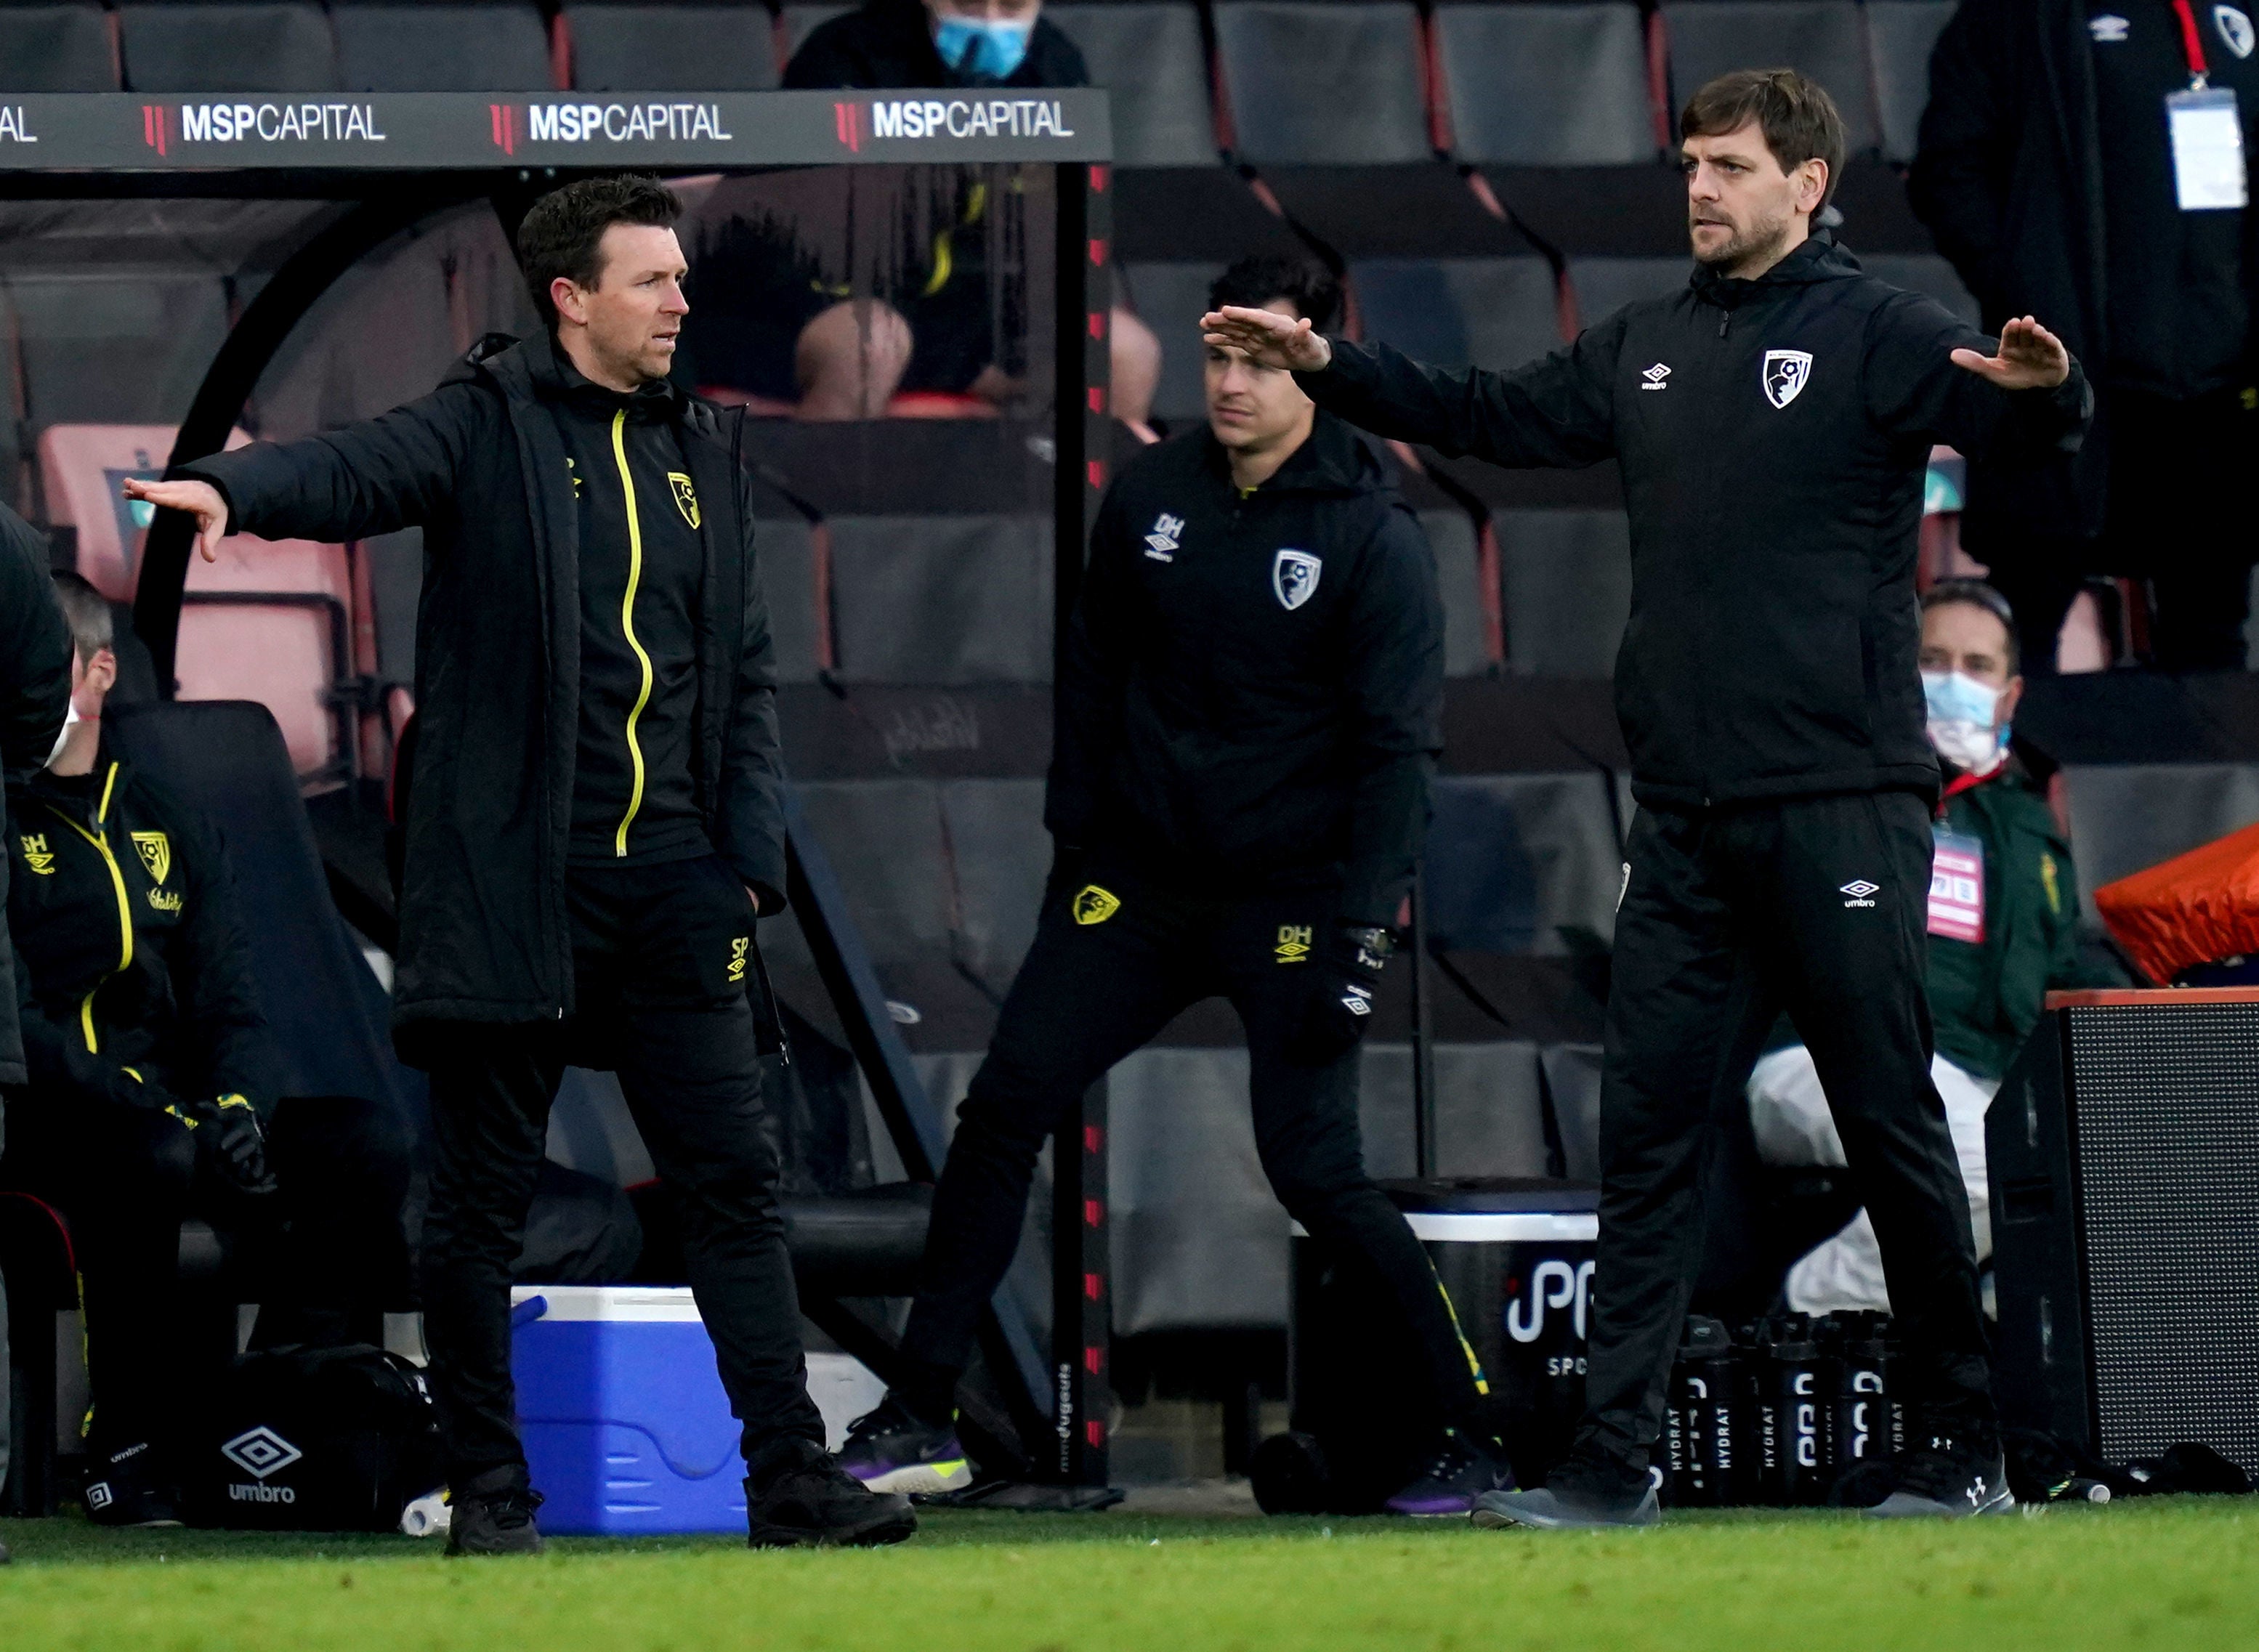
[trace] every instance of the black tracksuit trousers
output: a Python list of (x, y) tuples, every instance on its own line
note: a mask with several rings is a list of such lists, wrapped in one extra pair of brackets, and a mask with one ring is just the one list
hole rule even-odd
[(1967, 1204), (1941, 1100), (1931, 1081), (1932, 1033), (1923, 983), (1932, 831), (1923, 800), (1909, 792), (1805, 798), (1683, 815), (1642, 808), (1631, 830), (1628, 880), (1617, 918), (1601, 1104), (1602, 1189), (1582, 1445), (1643, 1479), (1662, 1421), (1667, 1378), (1702, 1253), (1707, 1161), (1732, 1111), (1745, 1111), (1744, 1085), (1765, 1036), (1784, 1008), (1811, 1050), (1844, 1144), (1850, 1173), (1878, 1235), (1895, 1320), (1907, 1352), (1912, 1399), (1931, 1417), (1991, 1423), (1987, 1350)]
[(616, 1068), (635, 1122), (681, 1218), (690, 1281), (750, 1462), (787, 1435), (823, 1443), (823, 1421), (807, 1393), (797, 1302), (778, 1200), (779, 1160), (762, 1107), (756, 1029), (745, 985), (754, 920), (748, 895), (718, 856), (656, 865), (572, 871), (567, 886), (574, 941), (577, 1015), (552, 1026), (453, 1025), (436, 1043), (431, 1072), (435, 1161), (422, 1258), (426, 1333), (445, 1460), (454, 1486), (525, 1463), (514, 1424), (510, 1293), (557, 1087), (568, 1064)]
[(66, 1215), (82, 1285), (95, 1442), (100, 1454), (146, 1441), (169, 1449), (186, 1412), (180, 1397), (198, 1374), (182, 1370), (182, 1288), (177, 1273), (182, 1222), (192, 1215), (209, 1221), (225, 1240), (232, 1280), (242, 1300), (260, 1303), (253, 1347), (375, 1340), (383, 1312), (408, 1307), (412, 1299), (403, 1216), (412, 1149), (406, 1127), (361, 1098), (289, 1098), (280, 1102), (267, 1129), (267, 1154), (278, 1186), (271, 1195), (247, 1196), (224, 1181), (198, 1154), (194, 1130), (160, 1109), (47, 1098), (26, 1090), (11, 1096), (0, 1186), (34, 1193)]
[(1108, 869), (1090, 879), (1121, 902), (1097, 922), (1079, 922), (1067, 891), (1048, 901), (1033, 944), (1006, 1000), (990, 1049), (963, 1102), (934, 1203), (917, 1294), (901, 1347), (907, 1370), (900, 1395), (917, 1413), (937, 1421), (950, 1416), (957, 1378), (971, 1353), (978, 1317), (1006, 1275), (1018, 1243), (1033, 1171), (1044, 1142), (1108, 1068), (1152, 1039), (1183, 1008), (1215, 994), (1230, 1000), (1247, 1031), (1254, 1130), (1261, 1164), (1279, 1201), (1312, 1236), (1372, 1265), (1412, 1328), (1416, 1353), (1446, 1422), (1464, 1421), (1477, 1402), (1480, 1373), (1425, 1251), (1402, 1215), (1365, 1172), (1358, 1113), (1359, 1057), (1356, 1049), (1322, 1068), (1297, 1064), (1288, 1048), (1311, 987), (1308, 940), (1334, 918), (1337, 892), (1329, 887), (1235, 900), (1194, 895)]

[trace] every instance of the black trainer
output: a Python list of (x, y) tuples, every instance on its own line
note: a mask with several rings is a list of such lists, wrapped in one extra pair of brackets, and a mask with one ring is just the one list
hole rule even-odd
[(178, 1489), (161, 1470), (153, 1446), (142, 1441), (98, 1457), (82, 1496), (88, 1516), (96, 1524), (112, 1527), (173, 1527), (181, 1525)]
[(1931, 1433), (1926, 1444), (1906, 1460), (1894, 1492), (1863, 1513), (1867, 1519), (1953, 1519), (2012, 1513), (2017, 1506), (2008, 1485), (2004, 1456), (1997, 1430), (1979, 1426)]
[(937, 1494), (963, 1490), (973, 1483), (970, 1462), (953, 1427), (928, 1424), (890, 1392), (873, 1410), (853, 1421), (838, 1456), (840, 1467), (873, 1492)]
[(528, 1485), (523, 1470), (511, 1466), (485, 1471), (449, 1493), (451, 1518), (445, 1553), (451, 1556), (489, 1556), (540, 1554), (545, 1547), (534, 1517), (544, 1499)]
[(914, 1534), (918, 1523), (906, 1495), (873, 1492), (848, 1472), (817, 1443), (793, 1437), (778, 1442), (759, 1456), (745, 1480), (750, 1546), (757, 1548), (831, 1546), (873, 1547), (898, 1543)]
[(1472, 1524), (1481, 1528), (1592, 1529), (1651, 1527), (1660, 1521), (1658, 1498), (1650, 1476), (1636, 1475), (1600, 1455), (1579, 1450), (1557, 1468), (1541, 1488), (1489, 1492), (1476, 1499), (1471, 1515)]
[(1478, 1498), (1492, 1492), (1514, 1490), (1515, 1484), (1512, 1468), (1498, 1446), (1459, 1429), (1450, 1429), (1433, 1459), (1421, 1475), (1384, 1503), (1384, 1509), (1395, 1514), (1430, 1518), (1469, 1515)]

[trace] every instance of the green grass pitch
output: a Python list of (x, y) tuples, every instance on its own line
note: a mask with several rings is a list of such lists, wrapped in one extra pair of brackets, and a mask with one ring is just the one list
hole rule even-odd
[(537, 1560), (446, 1561), (435, 1543), (389, 1537), (277, 1537), (187, 1531), (102, 1533), (76, 1520), (0, 1522), (18, 1563), (0, 1570), (0, 1648), (8, 1652), (231, 1652), (234, 1648), (384, 1648), (388, 1652), (823, 1652), (883, 1648), (926, 1652), (1281, 1652), (1294, 1648), (1436, 1648), (1440, 1652), (1772, 1651), (2148, 1648), (2224, 1652), (2259, 1647), (2259, 1502), (2191, 1498), (2072, 1508), (1951, 1525), (1881, 1525), (1830, 1513), (1681, 1516), (1650, 1532), (1593, 1535), (1479, 1532), (1458, 1521), (1197, 1520), (1152, 1515), (1038, 1516), (929, 1512), (918, 1537), (891, 1551), (752, 1553), (723, 1540), (558, 1541)]

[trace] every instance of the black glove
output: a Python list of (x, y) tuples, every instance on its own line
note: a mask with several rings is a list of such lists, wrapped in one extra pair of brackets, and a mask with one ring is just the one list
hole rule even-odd
[(266, 1159), (263, 1134), (252, 1103), (239, 1094), (189, 1103), (178, 1110), (196, 1129), (199, 1151), (221, 1178), (244, 1193), (268, 1195), (276, 1190), (276, 1183)]
[(1349, 1052), (1362, 1039), (1372, 1022), (1381, 971), (1394, 945), (1386, 929), (1341, 923), (1329, 933), (1314, 957), (1308, 994), (1290, 1046), (1290, 1056), (1301, 1065), (1328, 1066)]

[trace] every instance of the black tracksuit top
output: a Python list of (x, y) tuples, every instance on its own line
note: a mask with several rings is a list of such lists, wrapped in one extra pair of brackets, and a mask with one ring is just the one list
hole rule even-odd
[(9, 924), (25, 981), (21, 1003), (30, 1083), (40, 1104), (89, 1099), (141, 1107), (240, 1093), (265, 1111), (274, 1103), (279, 1065), (252, 979), (248, 946), (218, 840), (200, 815), (105, 753), (88, 776), (65, 779), (43, 771), (9, 786)]
[(1204, 427), (1137, 453), (1112, 483), (1101, 508), (1065, 654), (1045, 821), (1058, 840), (1118, 857), (1177, 887), (1229, 894), (1339, 878), (1341, 918), (1365, 925), (1393, 925), (1427, 823), (1427, 783), (1440, 742), (1443, 626), (1431, 552), (1415, 521), (1353, 431), (1321, 412), (1309, 438), (1271, 479), (1244, 498), (1231, 480), (1224, 451)]
[(1899, 788), (1934, 796), (1939, 783), (1917, 666), (1921, 629), (1913, 580), (1926, 459), (1934, 442), (1994, 457), (2076, 450), (2092, 402), (2078, 366), (2057, 390), (2007, 394), (1950, 362), (1952, 348), (1997, 346), (1932, 301), (1873, 279), (1822, 232), (1753, 281), (1700, 271), (1677, 296), (1633, 303), (1585, 331), (1571, 346), (1512, 373), (1428, 369), (1388, 349), (1336, 342), (1330, 367), (1297, 377), (1321, 404), (1373, 432), (1508, 466), (1576, 467), (1617, 457), (1630, 521), (1633, 603), (1615, 666), (1615, 699), (1642, 805), (1682, 810), (1746, 801)]
[(678, 435), (683, 397), (663, 380), (627, 395), (595, 384), (578, 372), (559, 351), (533, 374), (536, 390), (556, 418), (567, 453), (580, 520), (581, 694), (572, 811), (571, 858), (577, 865), (651, 864), (712, 852), (697, 806), (691, 763), (697, 693), (695, 652), (703, 568), (696, 493)]

